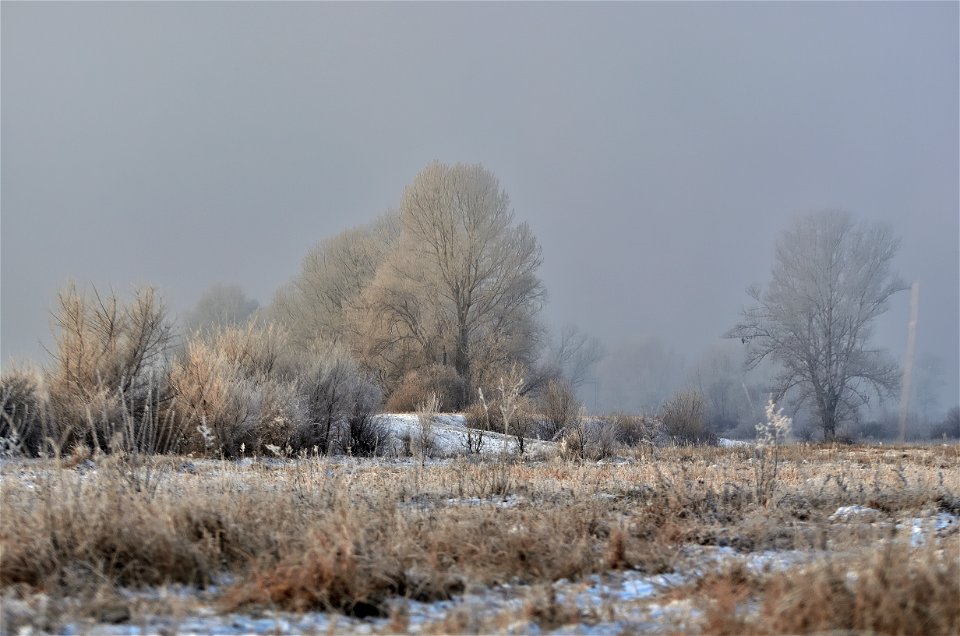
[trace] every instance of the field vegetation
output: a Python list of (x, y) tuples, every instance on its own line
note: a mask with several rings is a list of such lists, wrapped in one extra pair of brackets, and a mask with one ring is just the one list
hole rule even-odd
[[(605, 616), (551, 597), (555, 585), (615, 571), (683, 575), (652, 599), (681, 606), (672, 628), (704, 633), (766, 633), (858, 630), (885, 633), (955, 633), (960, 626), (960, 541), (956, 521), (960, 508), (960, 449), (954, 446), (880, 448), (794, 445), (781, 448), (776, 485), (764, 503), (757, 495), (753, 447), (618, 447), (619, 460), (602, 463), (547, 457), (534, 460), (462, 457), (424, 463), (405, 458), (366, 460), (346, 457), (252, 458), (230, 461), (118, 452), (92, 455), (80, 450), (70, 455), (38, 460), (6, 460), (2, 465), (0, 584), (4, 592), (4, 633), (12, 633), (26, 625), (43, 630), (107, 622), (149, 625), (152, 617), (175, 611), (185, 616), (200, 609), (175, 598), (134, 601), (124, 590), (182, 585), (216, 590), (205, 602), (208, 612), (329, 612), (356, 620), (381, 618), (380, 631), (407, 631), (401, 623), (405, 601), (431, 602), (513, 585), (520, 605), (469, 621), (455, 608), (422, 632), (500, 631), (521, 624), (543, 628), (594, 624)], [(760, 570), (707, 558), (713, 549), (736, 554), (803, 554), (801, 565)], [(624, 608), (612, 601), (605, 611), (613, 617)], [(935, 527), (938, 516), (954, 521)]]
[[(603, 354), (597, 341), (569, 326), (552, 338), (538, 315), (546, 292), (538, 276), (541, 250), (528, 225), (517, 221), (498, 179), (480, 165), (433, 163), (405, 189), (398, 212), (320, 243), (304, 260), (301, 273), (263, 310), (237, 287), (214, 287), (178, 329), (155, 290), (141, 287), (128, 298), (68, 285), (57, 299), (51, 360), (46, 366), (7, 368), (0, 378), (0, 632), (109, 630), (108, 626), (175, 633), (182, 621), (203, 620), (184, 631), (209, 631), (251, 616), (335, 616), (345, 631), (460, 633), (570, 629), (728, 633), (859, 631), (887, 633), (957, 633), (960, 629), (960, 446), (941, 443), (960, 436), (960, 411), (953, 409), (935, 431), (939, 445), (855, 446), (852, 434), (868, 430), (858, 412), (869, 397), (860, 381), (869, 375), (879, 394), (895, 388), (896, 370), (886, 357), (864, 354), (872, 320), (901, 285), (887, 269), (897, 243), (843, 215), (813, 215), (783, 241), (772, 287), (732, 332), (753, 353), (749, 360), (780, 359), (779, 399), (798, 387), (797, 404), (826, 401), (800, 428), (770, 400), (761, 425), (763, 394), (726, 353), (705, 362), (695, 384), (667, 393), (672, 356), (656, 347), (620, 350), (609, 357), (622, 397), (650, 390), (653, 407), (590, 415), (577, 395)], [(863, 313), (859, 304), (872, 297), (871, 309), (842, 343), (794, 338), (808, 326)], [(835, 262), (878, 274), (863, 282), (841, 275), (845, 286), (803, 303), (784, 289), (834, 290)], [(267, 631), (337, 631), (331, 623)], [(820, 250), (811, 267), (802, 256), (811, 243)], [(645, 593), (608, 594), (614, 583)], [(723, 438), (729, 431), (745, 432), (748, 443)], [(822, 396), (819, 377), (837, 380)], [(816, 427), (828, 443), (808, 444)], [(876, 233), (880, 252), (862, 249)]]

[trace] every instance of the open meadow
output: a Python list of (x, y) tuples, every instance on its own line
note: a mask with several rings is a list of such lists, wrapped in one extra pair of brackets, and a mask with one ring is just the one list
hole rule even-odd
[(0, 463), (0, 575), (3, 633), (590, 633), (676, 632), (703, 633), (792, 633), (849, 630), (868, 633), (957, 634), (960, 623), (960, 445), (894, 446), (791, 445), (780, 448), (776, 473), (762, 472), (754, 446), (728, 447), (634, 446), (600, 462), (565, 459), (547, 452), (524, 456), (389, 457), (362, 459), (343, 456), (260, 457), (220, 460), (118, 453), (94, 456), (82, 452), (56, 459), (8, 459)]

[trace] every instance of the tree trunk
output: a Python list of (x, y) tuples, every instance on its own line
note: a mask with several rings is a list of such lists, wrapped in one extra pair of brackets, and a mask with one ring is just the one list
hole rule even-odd
[(470, 364), (468, 340), (468, 330), (466, 320), (462, 318), (459, 321), (458, 328), (455, 357), (455, 368), (457, 372), (469, 386), (471, 385), (470, 370)]
[(821, 413), (821, 423), (825, 441), (830, 442), (834, 442), (836, 439), (836, 405), (828, 402), (828, 403)]

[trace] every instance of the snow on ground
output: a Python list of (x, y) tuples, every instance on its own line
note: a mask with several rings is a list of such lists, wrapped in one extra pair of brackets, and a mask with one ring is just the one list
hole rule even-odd
[[(449, 600), (422, 603), (397, 597), (390, 606), (405, 615), (403, 632), (418, 633), (458, 612), (475, 619), (492, 619), (505, 613), (517, 619), (505, 628), (507, 633), (529, 634), (614, 634), (653, 631), (677, 631), (699, 614), (688, 599), (663, 599), (663, 592), (690, 583), (706, 572), (738, 562), (757, 573), (778, 572), (820, 558), (830, 558), (829, 552), (793, 550), (741, 553), (729, 547), (687, 545), (683, 549), (682, 566), (675, 573), (651, 575), (636, 571), (615, 571), (591, 575), (577, 581), (559, 580), (551, 586), (534, 588), (521, 584), (497, 586), (474, 590)], [(345, 632), (363, 634), (381, 633), (391, 629), (390, 619), (363, 620), (325, 612), (292, 613), (264, 610), (253, 613), (218, 614), (215, 606), (216, 586), (203, 591), (181, 586), (160, 590), (121, 591), (128, 600), (157, 598), (167, 596), (197, 599), (188, 616), (154, 616), (124, 624), (105, 624), (75, 623), (64, 626), (60, 633), (71, 635), (129, 636), (146, 633), (199, 633), (232, 636), (242, 634), (289, 634)], [(544, 596), (549, 591), (558, 607), (573, 608), (580, 621), (554, 630), (544, 630), (523, 617), (523, 606), (539, 595)], [(960, 515), (937, 513), (925, 518), (909, 519), (895, 525), (898, 530), (909, 531), (911, 545), (917, 547), (930, 538), (953, 532), (960, 526)], [(831, 517), (836, 523), (879, 523), (871, 520), (875, 509), (853, 505), (840, 507)], [(459, 499), (456, 505), (488, 505), (488, 500)], [(504, 500), (501, 505), (511, 505), (512, 501)]]
[(881, 514), (879, 510), (872, 508), (859, 505), (840, 506), (833, 514), (827, 518), (831, 521), (841, 521), (846, 522), (858, 520), (863, 521), (869, 521), (877, 517)]
[(741, 440), (736, 440), (725, 438), (717, 438), (717, 445), (721, 447), (747, 447), (752, 445), (750, 442)]
[[(437, 414), (432, 417), (429, 433), (432, 437), (433, 454), (446, 457), (467, 453), (468, 428), (465, 416), (461, 414)], [(381, 414), (374, 417), (375, 422), (387, 428), (392, 434), (395, 446), (394, 450), (399, 453), (402, 447), (401, 442), (405, 437), (418, 442), (422, 433), (420, 418), (415, 414)], [(505, 436), (501, 433), (482, 431), (483, 441), (480, 454), (487, 456), (495, 456), (501, 453), (516, 454), (518, 448), (516, 439), (513, 435)], [(548, 456), (557, 452), (557, 445), (553, 442), (527, 438), (525, 444), (525, 452), (534, 456), (543, 455)], [(474, 428), (471, 432), (475, 439), (479, 432)]]
[[(899, 522), (894, 525), (896, 531), (903, 531), (909, 528), (911, 546), (917, 547), (923, 544), (930, 535), (941, 536), (960, 528), (960, 515), (952, 514), (945, 512), (940, 512), (926, 517), (916, 517)], [(883, 514), (877, 509), (859, 505), (840, 506), (835, 512), (828, 517), (829, 521), (849, 523), (857, 522), (886, 525), (891, 524), (880, 520)]]

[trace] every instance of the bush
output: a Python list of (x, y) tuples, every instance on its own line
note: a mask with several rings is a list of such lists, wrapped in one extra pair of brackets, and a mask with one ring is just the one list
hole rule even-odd
[(256, 381), (245, 378), (235, 363), (208, 343), (197, 339), (190, 342), (184, 355), (174, 364), (170, 374), (170, 384), (176, 399), (176, 409), (182, 423), (184, 433), (180, 445), (181, 452), (222, 454), (229, 457), (236, 456), (246, 449), (253, 453), (258, 451), (256, 427), (260, 417)]
[(237, 368), (240, 373), (247, 378), (270, 377), (280, 380), (294, 380), (298, 372), (298, 362), (288, 345), (288, 334), (274, 323), (263, 325), (255, 321), (243, 326), (227, 326), (214, 330), (211, 340), (218, 351)]
[(315, 447), (322, 453), (350, 450), (354, 455), (372, 450), (380, 445), (378, 441), (383, 435), (370, 420), (380, 405), (380, 393), (375, 384), (350, 356), (337, 347), (318, 347), (301, 366), (298, 391), (304, 410), (305, 421), (298, 434), (298, 445), (307, 448)]
[(138, 425), (151, 419), (161, 409), (166, 396), (163, 380), (167, 355), (173, 339), (172, 325), (161, 300), (152, 288), (139, 289), (128, 304), (122, 304), (116, 295), (103, 296), (94, 288), (91, 297), (80, 293), (73, 284), (58, 295), (58, 305), (53, 314), (57, 329), (54, 368), (46, 374), (46, 382), (49, 390), (53, 440), (60, 446), (82, 441), (94, 447), (108, 448), (118, 432), (141, 439), (143, 435), (137, 430), (126, 430), (125, 422)]
[(42, 452), (47, 428), (47, 398), (43, 386), (43, 379), (39, 372), (25, 368), (12, 370), (0, 376), (0, 454), (37, 456)]
[(947, 414), (942, 422), (931, 429), (931, 437), (935, 439), (956, 439), (960, 438), (960, 407), (953, 407)]
[(208, 337), (195, 337), (170, 371), (170, 385), (176, 400), (176, 407), (183, 433), (180, 446), (181, 452), (212, 453), (232, 457), (244, 452), (263, 453), (270, 447), (281, 449), (293, 446), (298, 431), (305, 419), (295, 381), (294, 363), (285, 352), (282, 336), (274, 327), (260, 328), (255, 325), (242, 327), (223, 327)]
[(617, 438), (617, 430), (610, 422), (599, 418), (588, 418), (581, 410), (574, 418), (563, 433), (560, 445), (560, 452), (562, 457), (579, 461), (603, 459), (615, 455), (619, 445)]
[(636, 446), (642, 443), (658, 445), (663, 445), (666, 434), (662, 423), (658, 420), (624, 413), (614, 413), (604, 418), (605, 425), (611, 429), (617, 443), (624, 446)]
[(434, 395), (438, 396), (440, 412), (454, 412), (462, 410), (467, 402), (467, 384), (452, 366), (434, 364), (421, 369), (408, 372), (401, 381), (399, 386), (389, 397), (385, 408), (390, 412), (415, 412), (418, 405), (429, 399)]
[(538, 405), (543, 416), (542, 437), (555, 441), (577, 416), (580, 410), (580, 405), (572, 388), (568, 383), (560, 380), (551, 380), (540, 397)]
[(372, 454), (382, 447), (386, 437), (385, 429), (374, 422), (372, 416), (379, 406), (379, 391), (353, 360), (338, 348), (319, 346), (297, 360), (287, 349), (284, 334), (271, 324), (264, 328), (249, 326), (221, 328), (212, 337), (195, 337), (170, 372), (170, 383), (177, 400), (176, 408), (184, 431), (181, 448), (185, 452), (212, 453), (233, 457), (245, 452), (316, 450), (321, 453), (348, 452), (357, 455)]
[(467, 407), (464, 413), (466, 425), (470, 428), (500, 433), (503, 433), (504, 428), (498, 400), (493, 400), (488, 402), (486, 411), (480, 401), (475, 402)]
[(667, 434), (676, 442), (682, 444), (693, 444), (716, 443), (716, 437), (707, 425), (705, 415), (705, 403), (701, 394), (696, 391), (683, 391), (675, 394), (663, 405), (661, 418)]

